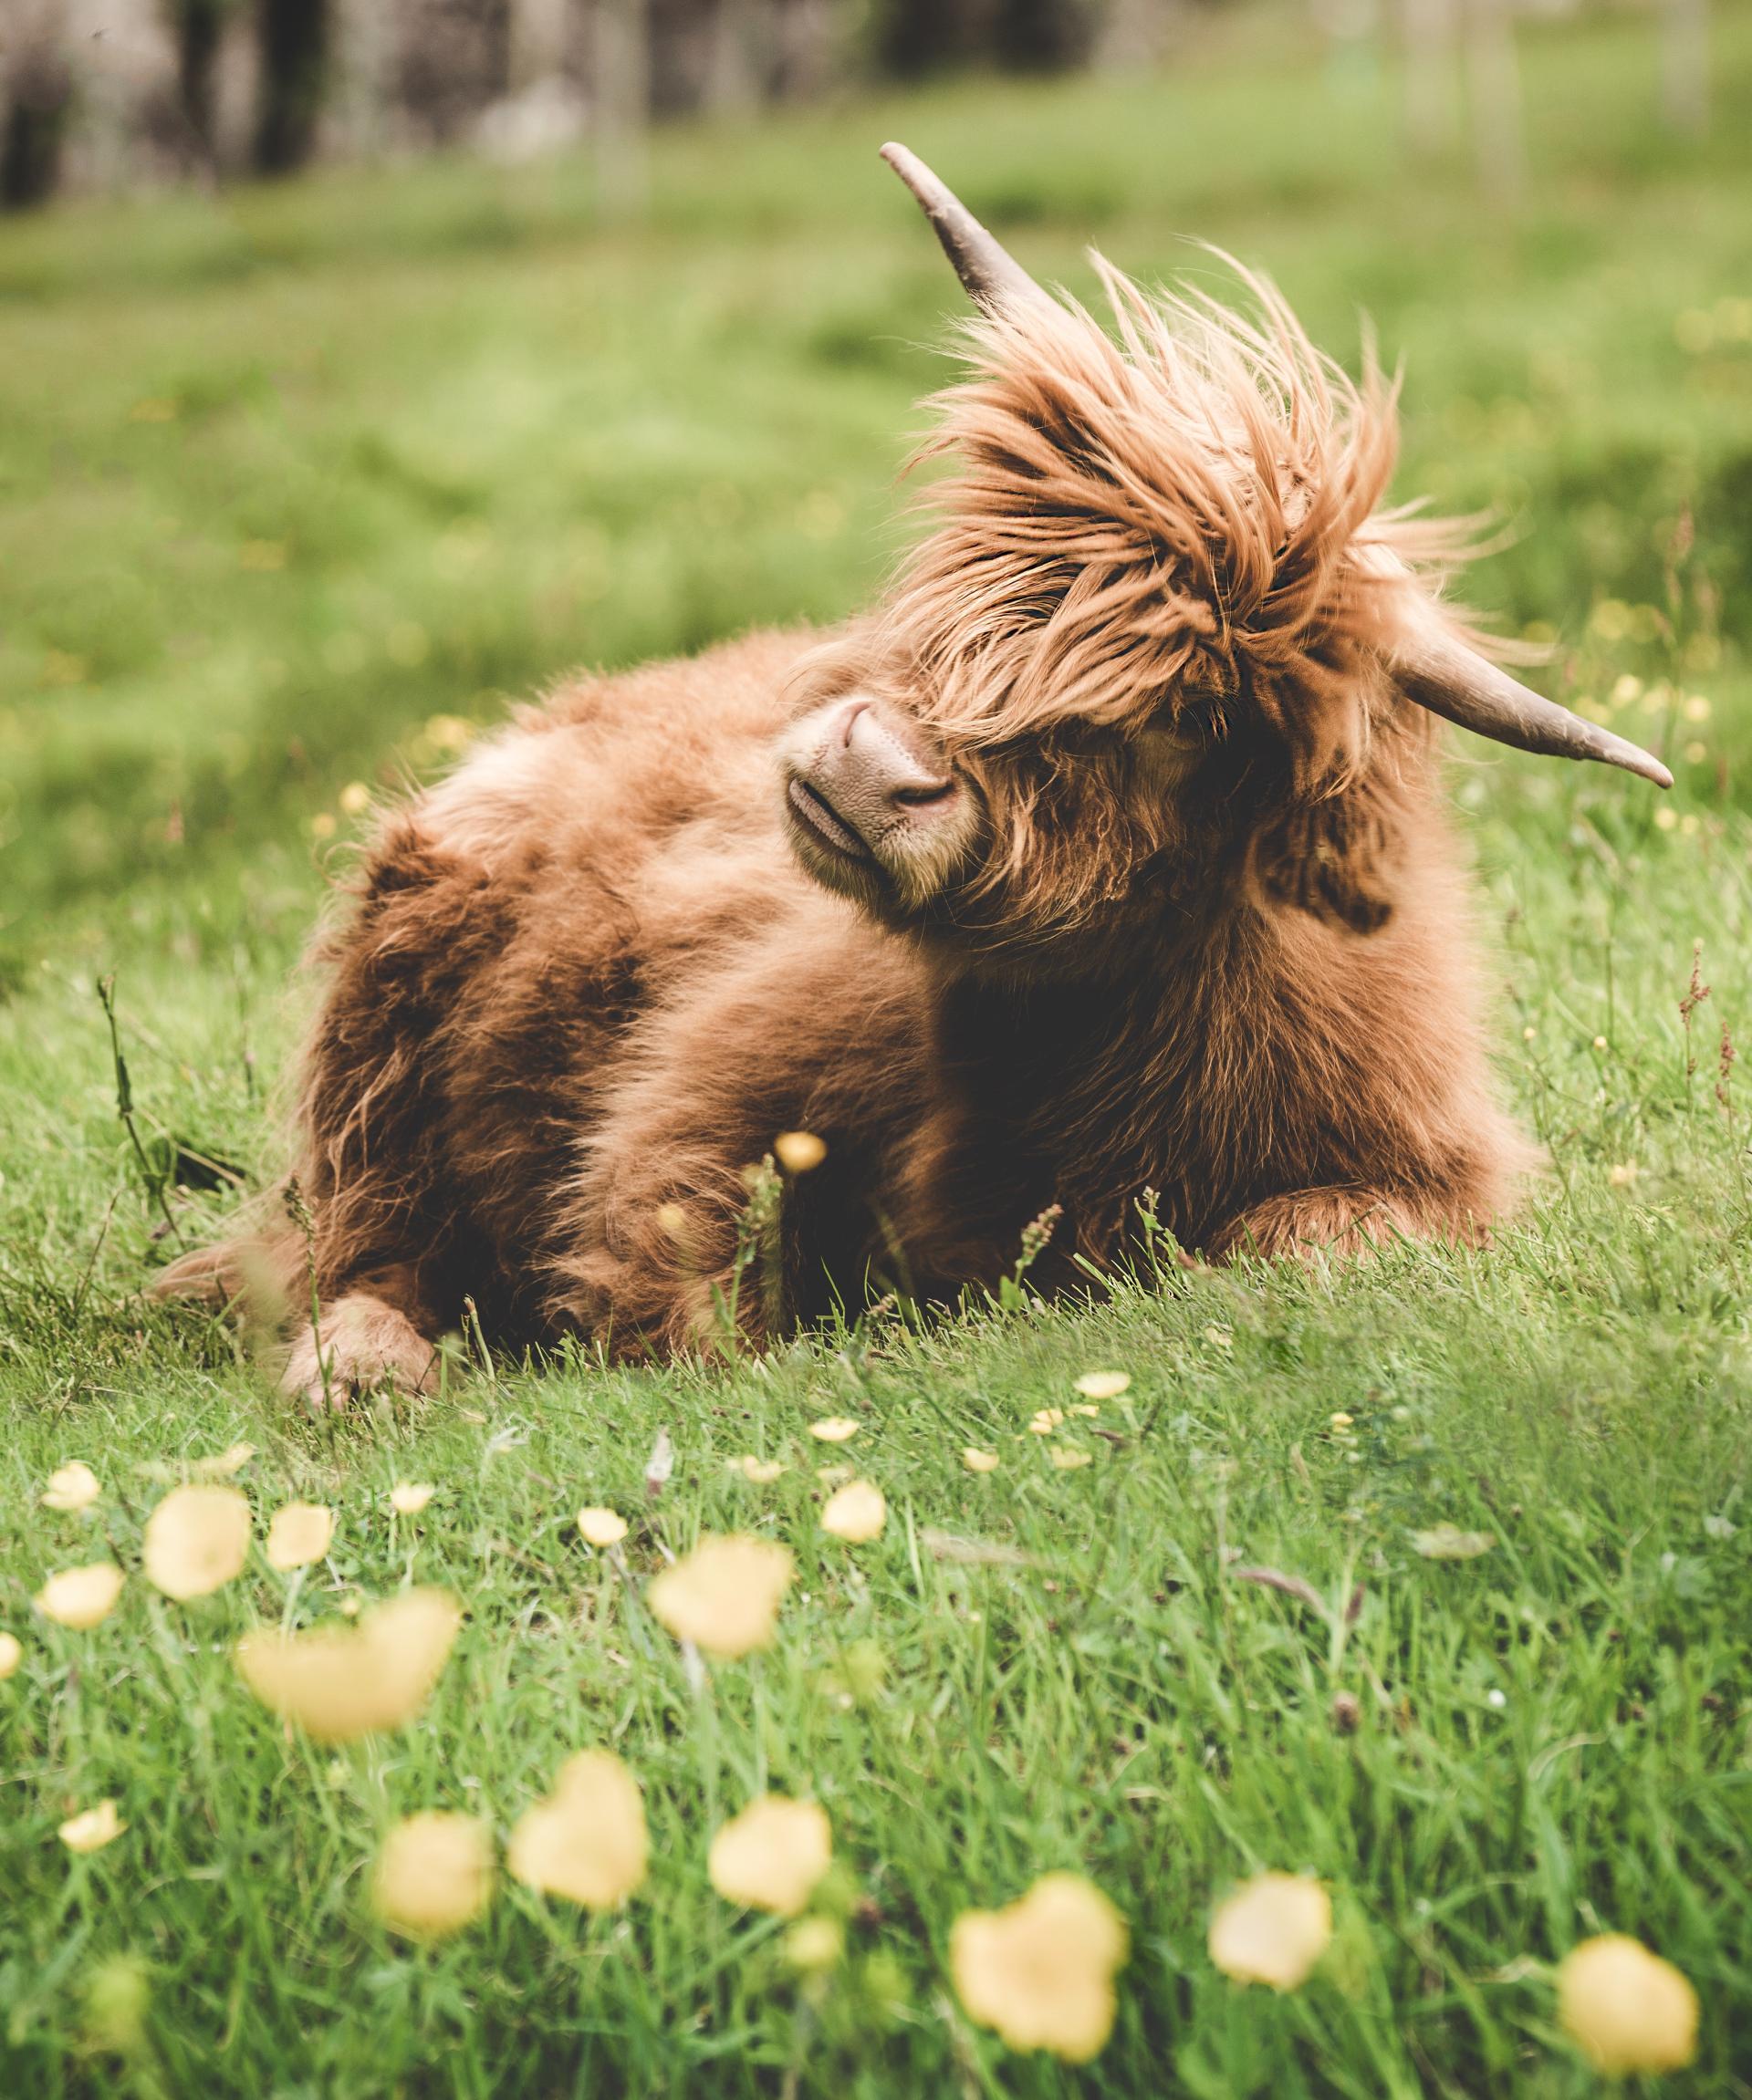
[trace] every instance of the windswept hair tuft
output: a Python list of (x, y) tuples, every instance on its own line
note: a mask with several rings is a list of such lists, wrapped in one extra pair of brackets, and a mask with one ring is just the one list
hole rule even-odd
[(906, 562), (885, 614), (883, 640), (914, 668), (922, 709), (942, 733), (975, 745), (1079, 723), (1142, 727), (1173, 694), (1195, 695), (1217, 710), (1242, 690), (1313, 695), (1356, 676), (1359, 657), (1382, 644), (1392, 596), (1379, 587), (1411, 571), (1439, 578), (1462, 555), (1465, 532), (1380, 509), (1396, 462), (1396, 390), (1367, 352), (1357, 381), (1317, 350), (1273, 286), (1235, 265), (1254, 311), (1238, 312), (1203, 294), (1149, 293), (1096, 255), (1115, 331), (1072, 300), (1041, 300), (971, 318), (965, 326), (967, 375), (934, 398), (941, 423), (916, 457), (957, 463), (927, 497), (936, 526)]

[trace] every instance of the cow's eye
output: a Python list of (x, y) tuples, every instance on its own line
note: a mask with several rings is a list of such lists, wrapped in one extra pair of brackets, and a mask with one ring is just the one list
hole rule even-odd
[(1205, 749), (1205, 739), (1191, 723), (1184, 723), (1172, 726), (1151, 727), (1136, 740), (1134, 763), (1141, 780), (1166, 790), (1174, 787), (1193, 771)]

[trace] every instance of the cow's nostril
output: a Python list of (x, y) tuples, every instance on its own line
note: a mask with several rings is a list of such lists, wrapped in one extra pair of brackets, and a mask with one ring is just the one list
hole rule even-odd
[(869, 702), (864, 701), (854, 701), (845, 710), (841, 724), (841, 747), (848, 750), (851, 745), (855, 728), (859, 721), (869, 710)]
[(944, 802), (954, 793), (955, 784), (952, 778), (945, 778), (941, 781), (921, 785), (898, 787), (892, 792), (891, 799), (895, 805), (906, 806), (928, 806)]

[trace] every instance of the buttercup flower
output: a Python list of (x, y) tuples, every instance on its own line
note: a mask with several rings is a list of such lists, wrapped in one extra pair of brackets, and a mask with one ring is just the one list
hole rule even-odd
[(1087, 1399), (1099, 1402), (1117, 1398), (1130, 1389), (1131, 1378), (1128, 1373), (1116, 1370), (1097, 1370), (1085, 1373), (1074, 1381), (1075, 1389)]
[(9, 1632), (0, 1632), (0, 1680), (9, 1678), (19, 1667), (23, 1654), (22, 1645), (16, 1637)]
[(770, 1794), (758, 1798), (718, 1831), (709, 1847), (708, 1870), (713, 1887), (729, 1902), (791, 1918), (801, 1912), (831, 1862), (831, 1835), (828, 1815), (819, 1804), (798, 1802)]
[(412, 1938), (437, 1938), (461, 1928), (484, 1911), (493, 1888), (494, 1865), (491, 1834), (485, 1823), (471, 1815), (446, 1812), (422, 1812), (400, 1821), (383, 1841), (372, 1876), (370, 1901), (377, 1917), (393, 1929)]
[(423, 1511), (430, 1502), (436, 1490), (432, 1483), (396, 1482), (392, 1487), (390, 1498), (392, 1509), (399, 1515), (414, 1516)]
[(962, 1462), (966, 1471), (978, 1474), (987, 1474), (996, 1470), (1001, 1462), (997, 1453), (973, 1447), (963, 1448), (961, 1454)]
[(146, 1523), (142, 1544), (142, 1566), (149, 1580), (163, 1594), (180, 1602), (208, 1596), (239, 1575), (246, 1562), (251, 1531), (251, 1513), (247, 1500), (237, 1489), (210, 1485), (193, 1485), (173, 1490), (160, 1502)]
[(266, 1550), (270, 1565), (279, 1572), (288, 1572), (319, 1562), (328, 1552), (333, 1532), (333, 1513), (326, 1506), (297, 1502), (287, 1504), (276, 1513), (270, 1523)]
[(47, 1617), (66, 1627), (82, 1630), (96, 1626), (111, 1612), (125, 1581), (123, 1572), (112, 1564), (101, 1563), (68, 1570), (49, 1577), (35, 1599), (37, 1608)]
[(145, 1962), (137, 1956), (119, 1953), (99, 1960), (88, 1972), (84, 1992), (84, 2040), (98, 2050), (126, 2058), (137, 2058), (150, 2047), (146, 2025), (151, 1993), (150, 1972)]
[(848, 1440), (858, 1433), (860, 1425), (856, 1419), (843, 1417), (829, 1417), (813, 1422), (809, 1427), (810, 1435), (825, 1442), (840, 1443)]
[(1433, 1560), (1463, 1560), (1477, 1557), (1490, 1551), (1496, 1544), (1494, 1533), (1462, 1530), (1450, 1523), (1444, 1523), (1431, 1528), (1413, 1532), (1412, 1537), (1414, 1549), (1422, 1557)]
[(1116, 2010), (1113, 1977), (1128, 1957), (1129, 1935), (1121, 1916), (1105, 1896), (1084, 1877), (1069, 1872), (1042, 1876), (1022, 1898), (996, 1911), (968, 1911), (956, 1919), (950, 1939), (950, 1966), (957, 1994), (972, 2020), (993, 2029), (1015, 2050), (1045, 2049), (1071, 2063), (1089, 2062), (1109, 2039)]
[(819, 1166), (826, 1157), (828, 1149), (824, 1141), (813, 1133), (803, 1131), (782, 1132), (774, 1141), (774, 1152), (779, 1164), (787, 1172), (794, 1175), (805, 1173)]
[(643, 1883), (647, 1870), (648, 1835), (640, 1787), (626, 1765), (611, 1752), (600, 1750), (575, 1754), (561, 1767), (552, 1794), (526, 1811), (513, 1831), (507, 1853), (508, 1871), (529, 1887), (558, 1894), (594, 1910), (616, 1908)]
[(881, 1534), (886, 1521), (886, 1502), (880, 1489), (868, 1481), (855, 1480), (835, 1491), (821, 1512), (821, 1529), (849, 1543), (867, 1543)]
[(769, 1484), (782, 1475), (787, 1469), (786, 1461), (776, 1460), (763, 1460), (751, 1453), (729, 1461), (730, 1468), (755, 1484)]
[(209, 1479), (223, 1479), (231, 1477), (240, 1471), (256, 1454), (256, 1446), (247, 1442), (238, 1442), (221, 1452), (206, 1459), (194, 1461), (192, 1470), (200, 1477)]
[(1267, 1983), (1281, 1992), (1295, 1989), (1305, 1980), (1330, 1944), (1332, 1935), (1331, 1905), (1326, 1888), (1311, 1876), (1269, 1872), (1250, 1879), (1216, 1907), (1209, 1928), (1208, 1949), (1214, 1966), (1238, 1981)]
[(801, 1919), (790, 1928), (784, 1940), (786, 1958), (793, 1967), (807, 1973), (829, 1970), (840, 1960), (844, 1949), (844, 1929), (836, 1919), (819, 1916)]
[(400, 1728), (423, 1706), (445, 1663), (462, 1617), (455, 1599), (442, 1590), (416, 1587), (360, 1615), (356, 1627), (325, 1627), (287, 1636), (265, 1627), (245, 1637), (235, 1651), (236, 1665), (247, 1686), (263, 1703), (322, 1743), (332, 1743)]
[(1037, 1435), (1045, 1436), (1053, 1433), (1064, 1421), (1064, 1412), (1060, 1409), (1044, 1409), (1036, 1411), (1028, 1425), (1029, 1431)]
[(107, 1798), (59, 1825), (58, 1835), (69, 1850), (83, 1854), (92, 1853), (107, 1845), (122, 1834), (129, 1826), (119, 1818), (116, 1801)]
[(1063, 1471), (1077, 1470), (1090, 1463), (1093, 1455), (1086, 1450), (1069, 1448), (1056, 1448), (1050, 1451), (1050, 1462), (1056, 1469)]
[(776, 1544), (739, 1534), (704, 1538), (693, 1552), (652, 1578), (646, 1597), (653, 1616), (678, 1639), (690, 1640), (713, 1656), (733, 1659), (773, 1641), (779, 1603), (793, 1576), (794, 1562), (787, 1549)]
[(1566, 1955), (1557, 1970), (1559, 2022), (1595, 2068), (1608, 2074), (1674, 2070), (1689, 2064), (1695, 2056), (1699, 2009), (1695, 1991), (1681, 1971), (1630, 1937), (1612, 1933), (1586, 1939)]
[(579, 1511), (576, 1519), (579, 1532), (590, 1545), (605, 1549), (619, 1543), (628, 1534), (627, 1522), (614, 1509), (604, 1507), (587, 1507)]
[(99, 1497), (101, 1487), (97, 1476), (90, 1467), (82, 1461), (72, 1461), (61, 1466), (51, 1475), (47, 1488), (40, 1497), (41, 1505), (57, 1512), (71, 1513), (86, 1509)]

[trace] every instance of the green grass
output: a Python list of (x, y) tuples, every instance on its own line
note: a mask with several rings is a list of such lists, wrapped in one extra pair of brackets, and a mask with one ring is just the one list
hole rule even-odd
[[(1528, 36), (1529, 194), (1507, 217), (1479, 204), (1465, 167), (1405, 160), (1390, 75), (1255, 35), (1155, 79), (971, 88), (662, 140), (649, 226), (598, 228), (582, 165), (328, 175), (295, 189), (71, 211), (0, 233), (0, 1601), (26, 1658), (0, 1690), (0, 2092), (286, 2095), (620, 2093), (1584, 2095), (1595, 2083), (1558, 2032), (1548, 1965), (1593, 1930), (1632, 1931), (1686, 1970), (1704, 2003), (1699, 2063), (1670, 2092), (1744, 2094), (1752, 2044), (1752, 1641), (1746, 1082), (1717, 1066), (1752, 992), (1752, 16), (1719, 10), (1716, 142), (1683, 149), (1655, 126), (1652, 30), (1633, 19)], [(1675, 761), (1671, 829), (1635, 782), (1467, 749), (1455, 787), (1479, 871), (1505, 1084), (1551, 1158), (1524, 1220), (1480, 1255), (1408, 1248), (1333, 1277), (1249, 1266), (1125, 1286), (1105, 1303), (798, 1344), (757, 1367), (661, 1375), (499, 1364), (418, 1409), (366, 1409), (328, 1433), (287, 1412), (229, 1332), (141, 1303), (159, 1222), (122, 1125), (96, 977), (114, 972), (142, 1140), (273, 1170), (272, 1094), (308, 988), (283, 990), (348, 824), (343, 789), (433, 771), (447, 736), (569, 666), (690, 648), (754, 619), (837, 617), (874, 589), (901, 534), (893, 485), (951, 286), (873, 146), (895, 132), (928, 154), (1038, 269), (1088, 290), (1087, 236), (1137, 271), (1215, 275), (1189, 232), (1272, 270), (1328, 347), (1352, 355), (1362, 307), (1407, 371), (1404, 489), (1514, 526), (1471, 587), (1510, 629), (1555, 633), (1551, 689), (1602, 703)], [(172, 1606), (135, 1576), (104, 1627), (63, 1633), (30, 1608), (46, 1572), (112, 1551), (130, 1569), (165, 1477), (242, 1438), (258, 1513), (298, 1494), (336, 1507), (336, 1546), (295, 1601), (300, 1621), (416, 1578), (451, 1584), (471, 1615), (424, 1721), (356, 1754), (289, 1741), (235, 1680), (226, 1647), (286, 1597), (264, 1563), (206, 1604)], [(363, 1887), (384, 1819), (424, 1806), (477, 1807), (503, 1834), (574, 1747), (613, 1744), (645, 1784), (652, 1881), (611, 1920), (506, 1889), (483, 1924), (438, 1951), (413, 1951), (370, 1923)], [(951, 1921), (1072, 1865), (1110, 1892), (1133, 1935), (1112, 2043), (1087, 2073), (1009, 2054), (956, 2011), (944, 1963)], [(593, 1501), (633, 1513), (636, 1577), (704, 1532), (746, 1526), (787, 1541), (800, 1565), (775, 1650), (691, 1692), (675, 1650), (569, 1523)], [(776, 1928), (729, 1909), (705, 1882), (711, 1824), (761, 1783), (819, 1797), (832, 1815), (848, 1956), (818, 1999), (786, 1970)], [(1335, 1893), (1335, 1950), (1299, 1994), (1239, 1991), (1205, 1958), (1212, 1897), (1257, 1866), (1314, 1870)], [(846, 1455), (889, 1495), (884, 1537), (850, 1550), (819, 1534), (817, 1464)], [(1027, 1421), (1098, 1365), (1129, 1368), (1131, 1393), (1066, 1433), (1094, 1462), (1058, 1472)], [(1347, 1639), (1295, 1600), (1233, 1577), (1267, 1563), (1362, 1606)], [(57, 1844), (63, 1816), (112, 1794), (130, 1830), (88, 1859)], [(39, 1509), (48, 1471), (78, 1455), (105, 1481), (90, 1516)], [(118, 1956), (145, 1965), (144, 2034), (125, 2058), (113, 2043)], [(1473, 1563), (1424, 1561), (1411, 1534), (1446, 1521), (1497, 1539)], [(1024, 1566), (941, 1559), (933, 1530), (1020, 1550)], [(847, 1454), (812, 1446), (806, 1424), (833, 1411), (864, 1424)], [(393, 1480), (438, 1483), (422, 1518), (390, 1522)], [(766, 1489), (727, 1471), (747, 1450), (791, 1461)], [(678, 1456), (660, 1500), (641, 1484), (660, 1429)], [(198, 1235), (224, 1199), (181, 1192), (177, 1227)], [(989, 1479), (961, 1471), (965, 1443), (1003, 1454)], [(1697, 940), (1710, 997), (1682, 1017)]]

